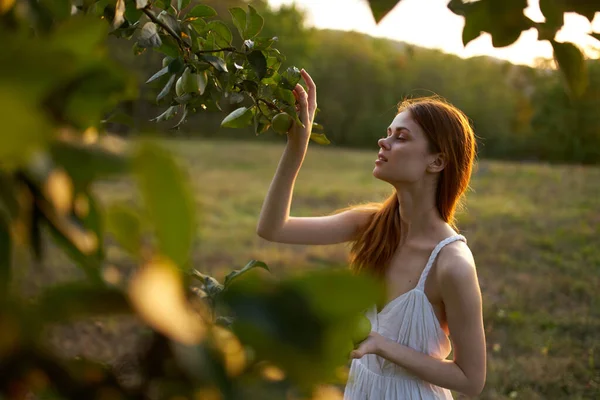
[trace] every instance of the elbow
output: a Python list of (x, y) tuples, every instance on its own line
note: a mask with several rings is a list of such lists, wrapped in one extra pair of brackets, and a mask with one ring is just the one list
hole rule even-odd
[(260, 225), (258, 227), (257, 225), (256, 233), (259, 237), (268, 241), (276, 241), (274, 232), (270, 229), (266, 229), (266, 228)]
[(485, 386), (485, 380), (480, 381), (482, 382), (474, 382), (469, 385), (461, 391), (463, 394), (469, 397), (476, 397), (478, 396), (482, 393)]

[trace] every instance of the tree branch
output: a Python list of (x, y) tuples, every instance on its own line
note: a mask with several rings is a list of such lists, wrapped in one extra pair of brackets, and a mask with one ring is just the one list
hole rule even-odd
[(181, 48), (191, 48), (191, 46), (186, 42), (174, 31), (168, 26), (158, 19), (151, 10), (149, 5), (141, 9), (149, 18), (153, 22), (161, 27), (174, 38), (175, 38)]

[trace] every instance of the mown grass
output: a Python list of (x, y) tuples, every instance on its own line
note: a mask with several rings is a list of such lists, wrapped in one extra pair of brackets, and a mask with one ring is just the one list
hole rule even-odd
[[(466, 237), (476, 259), (484, 300), (484, 311), (488, 348), (488, 380), (481, 399), (597, 399), (600, 389), (600, 168), (482, 161), (478, 163), (464, 210), (459, 214), (459, 226)], [(180, 155), (194, 187), (201, 222), (193, 256), (196, 267), (221, 278), (228, 270), (242, 266), (251, 258), (266, 261), (275, 274), (284, 274), (290, 270), (319, 268), (346, 263), (348, 249), (346, 245), (324, 246), (306, 246), (274, 244), (260, 239), (254, 231), (263, 200), (283, 149), (283, 145), (232, 141), (172, 141), (167, 145)], [(296, 186), (291, 214), (298, 216), (324, 215), (350, 204), (383, 199), (391, 192), (391, 187), (373, 178), (371, 174), (377, 151), (354, 151), (311, 145)], [(135, 192), (126, 181), (99, 184), (96, 189), (103, 203), (135, 197)]]

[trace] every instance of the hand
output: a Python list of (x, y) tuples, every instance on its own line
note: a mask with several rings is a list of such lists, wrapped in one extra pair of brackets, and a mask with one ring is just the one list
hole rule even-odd
[(297, 103), (296, 107), (300, 121), (304, 124), (304, 127), (297, 125), (295, 122), (288, 133), (288, 138), (301, 139), (309, 140), (317, 106), (316, 97), (316, 85), (308, 73), (303, 68), (301, 71), (301, 75), (307, 87), (308, 92), (299, 84), (297, 84), (293, 91)]
[(378, 333), (373, 331), (372, 331), (367, 338), (360, 343), (357, 349), (351, 352), (351, 358), (361, 358), (367, 354), (378, 354), (383, 344), (387, 339)]

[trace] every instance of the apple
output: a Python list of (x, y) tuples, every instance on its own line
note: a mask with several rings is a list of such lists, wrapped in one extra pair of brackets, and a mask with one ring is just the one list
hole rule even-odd
[(273, 130), (279, 133), (283, 134), (288, 132), (292, 125), (292, 117), (285, 112), (281, 112), (273, 117), (272, 122), (272, 126)]
[(363, 341), (368, 337), (372, 330), (372, 326), (369, 320), (366, 316), (361, 314), (360, 316), (356, 318), (355, 322), (353, 324), (351, 332), (351, 337), (352, 341), (356, 347)]

